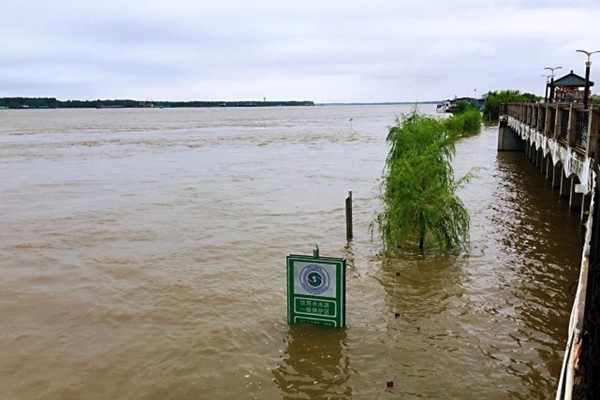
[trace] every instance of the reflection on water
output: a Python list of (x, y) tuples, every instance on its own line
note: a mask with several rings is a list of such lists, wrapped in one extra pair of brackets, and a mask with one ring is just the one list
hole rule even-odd
[[(542, 398), (546, 396), (545, 387), (555, 387), (562, 360), (555, 350), (564, 346), (566, 332), (563, 322), (572, 304), (573, 298), (568, 289), (577, 277), (576, 273), (582, 246), (580, 230), (581, 226), (579, 212), (569, 213), (566, 200), (561, 202), (549, 183), (522, 153), (500, 153), (498, 170), (501, 181), (496, 193), (509, 193), (505, 198), (499, 198), (495, 208), (496, 212), (493, 218), (503, 253), (508, 255), (505, 260), (505, 268), (509, 270), (511, 279), (505, 279), (504, 284), (513, 296), (512, 305), (519, 318), (515, 323), (517, 330), (509, 335), (521, 346), (520, 354), (533, 353), (531, 359), (514, 360), (507, 367), (507, 373), (525, 377), (530, 381), (539, 383), (530, 387), (526, 393), (513, 393), (515, 398)], [(551, 372), (541, 369), (533, 357), (539, 358)]]
[(465, 280), (460, 267), (460, 261), (452, 254), (427, 254), (423, 255), (416, 253), (385, 257), (382, 262), (381, 277), (381, 283), (388, 294), (388, 300), (400, 315), (400, 317), (416, 327), (421, 319), (440, 314), (453, 307), (452, 300), (462, 297), (464, 290), (461, 280)]
[[(371, 241), (369, 225), (380, 206), (377, 185), (385, 162), (387, 126), (410, 107), (390, 105), (259, 109), (69, 110), (3, 111), (0, 129), (0, 278), (0, 397), (14, 399), (113, 399), (350, 398), (426, 398), (549, 399), (556, 388), (572, 299), (567, 290), (576, 277), (581, 249), (578, 215), (572, 215), (522, 153), (496, 153), (496, 127), (459, 142), (454, 167), (458, 176), (477, 166), (480, 175), (459, 193), (472, 217), (470, 250), (456, 254), (406, 253), (383, 257), (378, 240)], [(317, 242), (323, 256), (347, 257), (347, 328), (340, 330), (286, 325), (285, 255), (308, 254)], [(354, 241), (345, 240), (344, 198), (353, 190)], [(394, 380), (394, 389), (385, 392), (385, 382)]]
[(352, 389), (348, 384), (350, 373), (350, 362), (346, 352), (346, 336), (345, 329), (329, 329), (322, 327), (307, 325), (294, 325), (289, 328), (290, 337), (286, 339), (287, 347), (279, 366), (273, 370), (274, 379), (281, 391), (283, 399), (314, 399), (318, 398), (339, 399), (346, 399), (352, 397)]

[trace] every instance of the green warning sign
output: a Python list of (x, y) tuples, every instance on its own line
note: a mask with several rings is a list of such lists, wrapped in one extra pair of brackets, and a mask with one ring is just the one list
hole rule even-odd
[(288, 255), (287, 260), (288, 306), (288, 324), (307, 323), (335, 327), (345, 327), (345, 278), (346, 260), (338, 258), (304, 256), (299, 255)]

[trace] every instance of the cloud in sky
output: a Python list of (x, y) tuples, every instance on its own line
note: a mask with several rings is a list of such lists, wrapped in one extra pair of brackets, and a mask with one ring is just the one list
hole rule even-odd
[[(389, 0), (306, 0), (302, 2), (255, 0), (177, 0), (171, 1), (131, 0), (91, 2), (70, 0), (33, 0), (25, 2), (5, 2), (0, 20), (0, 96), (49, 96), (66, 99), (124, 98), (166, 100), (200, 100), (305, 99), (320, 102), (358, 102), (430, 100), (485, 93), (489, 90), (512, 89), (543, 94), (545, 66), (561, 66), (558, 76), (571, 70), (583, 76), (585, 57), (574, 49), (600, 50), (600, 3), (596, 0), (567, 1), (541, 0), (435, 0), (421, 1)], [(592, 80), (600, 81), (600, 57), (592, 57)]]

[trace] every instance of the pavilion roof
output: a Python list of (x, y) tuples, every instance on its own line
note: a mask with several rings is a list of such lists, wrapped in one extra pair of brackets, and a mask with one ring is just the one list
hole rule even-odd
[[(578, 75), (573, 73), (573, 70), (571, 70), (570, 73), (556, 80), (555, 79), (551, 86), (558, 87), (585, 87), (585, 79)], [(595, 82), (589, 81), (589, 85), (590, 87), (594, 85)]]

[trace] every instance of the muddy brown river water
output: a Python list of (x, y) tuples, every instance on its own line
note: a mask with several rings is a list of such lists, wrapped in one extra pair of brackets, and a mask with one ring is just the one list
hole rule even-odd
[[(581, 246), (579, 222), (522, 153), (497, 153), (497, 127), (486, 127), (480, 135), (459, 141), (454, 164), (457, 176), (479, 166), (478, 176), (459, 192), (473, 219), (469, 251), (451, 255), (430, 252), (383, 256), (376, 237), (372, 242), (368, 227), (379, 207), (378, 185), (387, 152), (385, 128), (410, 106), (322, 106), (293, 108), (52, 110), (0, 110), (0, 399), (447, 399), (553, 399), (563, 354), (572, 296), (568, 289), (577, 277)], [(309, 254), (317, 242), (323, 256), (347, 257), (347, 329), (286, 325), (285, 257), (289, 253)], [(354, 241), (346, 244), (344, 202), (348, 189), (354, 192)], [(434, 113), (434, 106), (423, 106), (423, 112)], [(393, 390), (384, 390), (389, 380), (394, 380)]]

